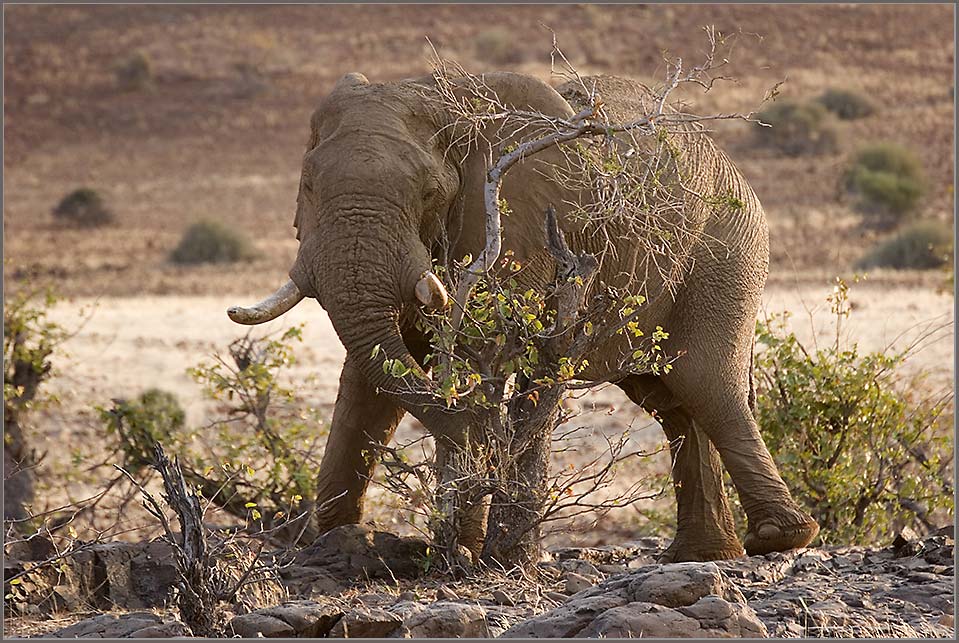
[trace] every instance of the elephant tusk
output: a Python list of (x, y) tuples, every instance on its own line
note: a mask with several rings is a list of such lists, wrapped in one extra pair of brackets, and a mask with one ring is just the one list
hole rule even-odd
[(449, 299), (447, 292), (441, 281), (434, 273), (427, 271), (420, 278), (415, 287), (415, 293), (418, 300), (425, 306), (434, 310), (439, 310), (446, 307)]
[(250, 325), (260, 324), (273, 320), (290, 310), (302, 300), (304, 296), (292, 280), (289, 280), (274, 293), (262, 301), (250, 307), (235, 306), (228, 309), (227, 313), (231, 320), (239, 324)]

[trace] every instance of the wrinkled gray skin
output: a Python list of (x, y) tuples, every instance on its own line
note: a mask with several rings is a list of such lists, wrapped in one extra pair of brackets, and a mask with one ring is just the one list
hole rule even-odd
[[(375, 85), (358, 73), (341, 79), (312, 116), (310, 142), (304, 160), (295, 221), (300, 247), (289, 276), (304, 296), (315, 298), (325, 308), (347, 352), (329, 438), (320, 471), (318, 505), (346, 491), (319, 516), (320, 531), (360, 520), (367, 483), (375, 464), (366, 458), (369, 443), (388, 443), (404, 413), (410, 412), (435, 434), (445, 435), (462, 419), (433, 406), (417, 378), (407, 377), (408, 393), (394, 394), (399, 384), (381, 369), (383, 356), (371, 360), (372, 347), (380, 345), (383, 353), (417, 368), (429, 346), (412, 326), (416, 284), (434, 259), (444, 260), (441, 239), (449, 238), (448, 256), (479, 255), (484, 244), (483, 184), (486, 168), (482, 147), (464, 158), (445, 154), (453, 128), (436, 135), (449, 121), (447, 115), (421, 96), (430, 79)], [(722, 485), (721, 464), (728, 469), (748, 518), (747, 553), (756, 554), (806, 546), (819, 530), (815, 522), (794, 503), (764, 444), (750, 409), (752, 336), (768, 265), (768, 233), (762, 206), (737, 169), (703, 134), (683, 137), (681, 163), (703, 194), (729, 194), (745, 204), (741, 209), (692, 207), (687, 216), (706, 234), (691, 254), (692, 268), (675, 297), (654, 297), (640, 327), (662, 326), (671, 334), (666, 347), (670, 354), (685, 353), (668, 376), (631, 376), (617, 383), (632, 401), (656, 412), (669, 439), (685, 436), (674, 469), (679, 517), (675, 540), (662, 559), (668, 561), (724, 559), (743, 555)], [(504, 244), (534, 275), (543, 262), (545, 205), (554, 204), (573, 250), (597, 250), (563, 216), (569, 194), (534, 170), (551, 152), (515, 166), (506, 177), (502, 192), (513, 212), (504, 219)], [(484, 77), (502, 100), (516, 108), (569, 117), (580, 109), (574, 87), (552, 88), (533, 77), (499, 72)], [(615, 120), (635, 116), (642, 88), (625, 79), (596, 78), (607, 109)], [(617, 261), (605, 261), (598, 278), (614, 285), (635, 266), (635, 242), (622, 237)], [(588, 359), (595, 369), (616, 353), (615, 345)], [(551, 278), (551, 269), (541, 269), (541, 283)]]

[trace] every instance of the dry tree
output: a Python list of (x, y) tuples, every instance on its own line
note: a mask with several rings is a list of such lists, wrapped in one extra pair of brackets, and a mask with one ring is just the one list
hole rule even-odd
[[(553, 71), (575, 86), (574, 116), (562, 117), (517, 109), (502, 100), (484, 78), (434, 54), (432, 81), (421, 92), (449, 121), (438, 134), (449, 140), (447, 153), (457, 158), (478, 150), (486, 154), (487, 171), (484, 189), (486, 244), (479, 257), (447, 257), (435, 270), (454, 294), (450, 312), (421, 313), (420, 326), (431, 338), (430, 375), (419, 374), (447, 412), (469, 413), (467, 435), (457, 443), (437, 439), (435, 460), (426, 467), (410, 464), (385, 446), (380, 451), (388, 465), (387, 486), (405, 495), (430, 484), (436, 490), (427, 504), (431, 537), (450, 568), (462, 568), (479, 559), (493, 566), (527, 566), (540, 557), (540, 525), (564, 514), (601, 510), (630, 503), (645, 495), (634, 487), (617, 497), (597, 502), (590, 495), (608, 486), (617, 464), (645, 454), (627, 449), (627, 441), (610, 442), (606, 460), (568, 476), (548, 474), (551, 437), (562, 421), (559, 404), (569, 390), (594, 387), (633, 374), (668, 372), (676, 355), (667, 356), (661, 343), (669, 336), (663, 328), (640, 330), (637, 321), (649, 299), (672, 296), (691, 267), (691, 250), (703, 240), (702, 218), (732, 197), (708, 193), (679, 159), (678, 138), (700, 135), (708, 122), (732, 119), (755, 121), (754, 112), (696, 115), (670, 98), (679, 86), (692, 84), (709, 91), (728, 61), (717, 53), (726, 42), (716, 29), (706, 28), (708, 47), (704, 62), (687, 70), (681, 59), (667, 60), (665, 82), (641, 96), (641, 117), (625, 120), (605, 103), (595, 84), (577, 72), (553, 40)], [(543, 203), (546, 250), (554, 268), (554, 280), (544, 289), (526, 285), (522, 267), (502, 245), (502, 220), (510, 211), (501, 194), (502, 181), (513, 166), (528, 159), (578, 200), (563, 204), (569, 212), (566, 225), (597, 241), (591, 253), (573, 253), (550, 203)], [(637, 242), (635, 276), (613, 286), (595, 278), (616, 248), (613, 241), (626, 233)], [(617, 335), (628, 338), (629, 348), (618, 362), (590, 368), (586, 357)], [(396, 377), (398, 389), (410, 371), (402, 362), (385, 357), (384, 369)], [(549, 149), (551, 161), (540, 160)]]

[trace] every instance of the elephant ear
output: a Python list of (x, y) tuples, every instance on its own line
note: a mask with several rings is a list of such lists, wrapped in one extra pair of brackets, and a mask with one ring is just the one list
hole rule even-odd
[(528, 75), (511, 72), (492, 72), (481, 75), (483, 80), (497, 95), (502, 102), (515, 109), (534, 111), (549, 115), (566, 118), (572, 117), (576, 113), (568, 101), (551, 86), (539, 79)]

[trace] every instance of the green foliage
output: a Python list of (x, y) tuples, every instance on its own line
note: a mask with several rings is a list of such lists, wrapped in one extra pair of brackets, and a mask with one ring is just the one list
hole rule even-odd
[(924, 191), (924, 179), (921, 164), (909, 150), (893, 143), (877, 143), (861, 148), (844, 176), (846, 188), (858, 198), (858, 206), (863, 213), (871, 216), (877, 224), (883, 225), (901, 220), (907, 215), (915, 211)]
[[(427, 365), (432, 368), (432, 377), (425, 381), (449, 407), (456, 405), (488, 408), (497, 407), (505, 401), (500, 394), (506, 382), (515, 375), (533, 379), (531, 395), (540, 389), (577, 380), (589, 364), (586, 359), (560, 355), (546, 360), (541, 354), (556, 325), (556, 310), (547, 305), (547, 293), (520, 286), (517, 275), (523, 268), (509, 250), (492, 276), (481, 278), (467, 299), (461, 325), (455, 329), (451, 315), (443, 310), (420, 319), (420, 328), (429, 334), (433, 351), (427, 358)], [(637, 309), (645, 303), (644, 296), (624, 296), (616, 303), (614, 332), (628, 337), (633, 348), (626, 365), (635, 372), (670, 372), (671, 361), (662, 350), (662, 343), (669, 335), (659, 326), (646, 334), (634, 319)], [(399, 379), (408, 375), (412, 370), (400, 361), (384, 356), (383, 371)], [(587, 337), (594, 333), (593, 323), (586, 314), (577, 328)], [(458, 266), (463, 269), (471, 263), (472, 257), (466, 256)], [(440, 275), (446, 273), (441, 266), (433, 270)], [(380, 349), (376, 346), (371, 357), (378, 357)]]
[(310, 503), (316, 494), (315, 475), (319, 465), (319, 445), (323, 436), (322, 423), (316, 410), (297, 403), (295, 392), (281, 383), (282, 373), (295, 363), (293, 344), (302, 340), (302, 327), (293, 327), (280, 333), (258, 338), (247, 335), (230, 344), (228, 358), (219, 354), (189, 370), (191, 377), (200, 384), (209, 399), (217, 403), (221, 418), (200, 429), (186, 427), (184, 412), (173, 395), (152, 388), (133, 401), (117, 401), (111, 410), (98, 409), (114, 448), (121, 453), (125, 468), (139, 472), (153, 459), (153, 445), (158, 442), (177, 454), (187, 479), (210, 501), (234, 516), (266, 526), (276, 526), (300, 510), (305, 498)]
[(860, 269), (878, 268), (891, 268), (899, 270), (911, 269), (926, 270), (940, 268), (952, 263), (953, 247), (953, 235), (950, 227), (938, 221), (921, 221), (910, 225), (898, 231), (891, 237), (882, 242), (857, 262), (856, 267)]
[(826, 90), (816, 101), (839, 118), (845, 120), (853, 120), (862, 118), (872, 115), (876, 110), (872, 102), (860, 93), (849, 90), (835, 89)]
[(176, 396), (172, 393), (152, 387), (133, 400), (115, 400), (113, 408), (108, 410), (101, 407), (97, 409), (106, 429), (107, 435), (115, 440), (118, 449), (122, 455), (122, 466), (132, 473), (139, 473), (152, 462), (153, 445), (159, 443), (168, 447), (180, 446), (184, 440), (185, 413)]
[(106, 208), (101, 197), (95, 190), (83, 187), (72, 192), (62, 199), (53, 211), (53, 217), (69, 225), (86, 228), (103, 226), (114, 222), (114, 214)]
[(765, 127), (757, 124), (756, 131), (757, 140), (762, 144), (772, 147), (789, 156), (797, 156), (809, 154), (826, 154), (835, 152), (838, 148), (838, 136), (829, 113), (821, 104), (814, 102), (784, 101), (774, 103), (758, 114), (760, 121), (772, 127)]
[(11, 411), (25, 410), (33, 403), (38, 385), (48, 376), (52, 366), (49, 359), (54, 350), (67, 336), (66, 331), (59, 325), (47, 320), (48, 309), (58, 300), (52, 291), (23, 291), (8, 295), (4, 302), (4, 351), (3, 356), (5, 417), (9, 419)]
[(250, 242), (238, 232), (218, 222), (210, 221), (200, 221), (189, 227), (184, 234), (178, 246), (170, 255), (170, 261), (179, 264), (226, 263), (249, 260), (256, 258), (256, 253)]
[(145, 53), (137, 51), (124, 60), (118, 63), (114, 68), (117, 87), (123, 91), (139, 91), (151, 88), (153, 83), (152, 67), (148, 58)]
[(796, 498), (820, 524), (822, 542), (834, 544), (868, 544), (888, 535), (898, 525), (915, 523), (934, 524), (933, 514), (954, 511), (950, 467), (952, 456), (951, 430), (952, 396), (922, 397), (917, 380), (902, 386), (901, 368), (910, 350), (897, 353), (861, 353), (855, 344), (845, 347), (838, 329), (849, 311), (846, 283), (839, 280), (831, 302), (837, 320), (836, 341), (827, 348), (807, 349), (793, 333), (785, 331), (786, 316), (776, 316), (757, 325), (757, 342), (763, 349), (756, 355), (757, 419), (781, 473)]
[(482, 61), (497, 64), (508, 64), (521, 62), (522, 58), (521, 52), (517, 47), (518, 42), (514, 35), (507, 30), (500, 28), (492, 28), (483, 31), (478, 34), (475, 42), (476, 54)]

